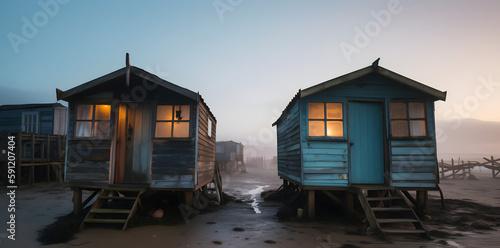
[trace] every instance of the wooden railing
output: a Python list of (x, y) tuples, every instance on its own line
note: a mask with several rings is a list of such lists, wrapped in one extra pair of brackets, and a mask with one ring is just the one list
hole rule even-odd
[(465, 179), (471, 175), (471, 170), (478, 166), (482, 166), (491, 170), (492, 171), (492, 175), (495, 179), (500, 172), (500, 158), (494, 159), (493, 155), (491, 158), (482, 157), (486, 162), (470, 161), (463, 161), (465, 160), (460, 161), (460, 159), (455, 163), (454, 159), (451, 159), (451, 163), (445, 163), (442, 158), (438, 164), (439, 166), (440, 179), (444, 179), (450, 178), (457, 179)]
[[(46, 169), (46, 179), (47, 183), (51, 181), (51, 175), (55, 175), (55, 180), (62, 182), (63, 180), (63, 173), (65, 153), (66, 136), (56, 135), (45, 135), (18, 133), (2, 133), (0, 136), (0, 149), (1, 153), (0, 158), (0, 168), (6, 168), (8, 151), (7, 146), (7, 137), (11, 136), (15, 136), (15, 148), (16, 180), (18, 185), (22, 184), (24, 173), (27, 171), (22, 168), (28, 168), (28, 177), (27, 181), (32, 186), (35, 182), (35, 167), (42, 167), (41, 170)], [(37, 180), (42, 179), (38, 175)]]

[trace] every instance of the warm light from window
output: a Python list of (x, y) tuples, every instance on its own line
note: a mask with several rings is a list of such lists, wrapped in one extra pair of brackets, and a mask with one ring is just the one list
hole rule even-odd
[(308, 105), (308, 128), (310, 137), (344, 137), (343, 124), (343, 112), (342, 103), (333, 103), (309, 102)]
[(324, 103), (309, 103), (308, 106), (308, 113), (309, 119), (324, 119)]
[(327, 121), (327, 136), (332, 137), (343, 137), (343, 125), (342, 121)]
[(185, 138), (189, 137), (190, 105), (157, 105), (156, 125), (155, 132), (155, 137), (160, 138)]
[(325, 136), (325, 130), (324, 121), (311, 121), (310, 119), (309, 124), (309, 136), (314, 137)]
[(96, 105), (95, 120), (110, 120), (110, 117), (111, 109), (110, 105)]

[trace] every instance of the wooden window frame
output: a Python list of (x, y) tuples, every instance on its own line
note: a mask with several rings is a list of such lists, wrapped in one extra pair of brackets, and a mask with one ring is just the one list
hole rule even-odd
[[(312, 101), (307, 103), (307, 137), (310, 138), (321, 138), (340, 139), (345, 139), (345, 135), (344, 118), (345, 120), (344, 103), (342, 102), (318, 102)], [(312, 103), (319, 103), (323, 104), (324, 118), (322, 119), (309, 118), (309, 104)], [(342, 119), (329, 119), (327, 113), (327, 104), (329, 103), (333, 103), (340, 104), (341, 106)], [(311, 121), (323, 121), (324, 123), (324, 135), (320, 136), (310, 136), (309, 123)], [(328, 121), (340, 121), (342, 126), (342, 136), (328, 136), (328, 124), (327, 126)]]
[[(389, 107), (390, 117), (389, 115), (390, 122), (391, 128), (390, 126), (391, 138), (396, 139), (420, 139), (427, 138), (429, 137), (428, 122), (426, 106), (426, 102), (422, 101), (392, 101), (389, 103)], [(394, 136), (392, 127), (393, 125), (393, 121), (406, 121), (407, 130), (408, 134), (407, 136)], [(392, 115), (391, 104), (393, 104), (394, 103), (404, 103), (406, 108), (406, 117), (404, 118), (393, 118)], [(424, 121), (424, 125), (425, 135), (421, 136), (412, 136), (411, 133), (411, 121)], [(410, 103), (419, 103), (423, 104), (423, 113), (424, 117), (422, 118), (410, 118)]]
[[(192, 109), (190, 104), (159, 104), (156, 106), (155, 117), (155, 129), (154, 138), (157, 139), (184, 139), (191, 138), (191, 113)], [(184, 137), (174, 137), (174, 123), (180, 123), (178, 122), (183, 122), (188, 123), (188, 136)], [(170, 120), (158, 120), (158, 107), (160, 107), (161, 106), (171, 106), (172, 108), (172, 119)], [(188, 106), (189, 108), (189, 119), (187, 120), (175, 120), (175, 114), (176, 110), (175, 110), (177, 106)], [(158, 123), (171, 123), (170, 137), (157, 136), (157, 131), (158, 127), (157, 126)]]
[[(75, 124), (74, 137), (77, 138), (111, 138), (112, 133), (111, 122), (112, 117), (111, 104), (93, 103), (79, 103), (81, 104), (76, 104), (75, 113)], [(107, 120), (96, 120), (95, 111), (96, 113), (96, 106), (98, 106), (99, 105), (104, 105), (109, 107), (109, 119)], [(78, 119), (78, 107), (80, 106), (84, 106), (87, 105), (92, 106), (92, 112), (91, 119)], [(90, 136), (78, 136), (78, 123), (81, 122), (91, 122)], [(96, 123), (108, 123), (109, 125), (109, 132), (107, 136), (96, 136), (95, 127)]]
[[(22, 112), (22, 132), (28, 133), (39, 134), (40, 120), (39, 112), (37, 111), (30, 111), (26, 112)], [(28, 116), (32, 116), (31, 121), (26, 122), (26, 117)]]

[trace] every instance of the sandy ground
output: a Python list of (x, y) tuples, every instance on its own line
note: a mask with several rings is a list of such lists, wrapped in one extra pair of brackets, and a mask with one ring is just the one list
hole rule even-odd
[[(233, 201), (190, 219), (188, 223), (173, 225), (156, 225), (133, 227), (123, 232), (117, 227), (92, 226), (77, 234), (69, 242), (49, 245), (44, 247), (227, 247), (309, 247), (313, 248), (338, 247), (498, 247), (500, 240), (500, 179), (494, 179), (488, 171), (476, 174), (478, 180), (443, 180), (441, 184), (446, 200), (446, 211), (440, 208), (437, 191), (430, 193), (430, 205), (429, 214), (433, 220), (424, 223), (434, 236), (434, 240), (426, 240), (414, 235), (388, 236), (389, 240), (381, 240), (371, 235), (362, 235), (346, 234), (347, 224), (343, 221), (319, 218), (311, 221), (301, 220), (280, 221), (275, 217), (281, 202), (263, 201), (259, 192), (266, 190), (276, 189), (282, 184), (275, 171), (248, 167), (248, 174), (224, 174), (224, 190), (239, 201)], [(16, 190), (16, 241), (10, 240), (6, 231), (8, 218), (7, 208), (8, 204), (7, 189), (1, 188), (0, 209), (0, 222), (3, 226), (0, 230), (0, 247), (37, 247), (41, 246), (37, 239), (39, 230), (56, 221), (57, 217), (69, 214), (72, 209), (72, 192), (61, 184), (40, 184), (33, 187), (23, 187)], [(492, 230), (481, 230), (470, 225), (481, 218), (492, 226)], [(329, 206), (317, 206), (323, 208)]]

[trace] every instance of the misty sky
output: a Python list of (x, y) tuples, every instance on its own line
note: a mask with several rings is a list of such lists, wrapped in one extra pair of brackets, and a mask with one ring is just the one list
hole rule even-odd
[(0, 9), (1, 33), (0, 46), (0, 105), (29, 103), (56, 102), (55, 88), (66, 90), (125, 66), (125, 53), (130, 53), (131, 64), (202, 95), (217, 118), (217, 139), (242, 141), (247, 144), (275, 146), (275, 129), (270, 125), (276, 119), (297, 91), (369, 65), (379, 56), (381, 66), (440, 90), (448, 92), (447, 102), (436, 103), (436, 115), (438, 119), (471, 118), (488, 121), (500, 121), (500, 33), (498, 33), (500, 1), (370, 1), (216, 0), (176, 1), (95, 1), (42, 0), (38, 1), (3, 1)]

